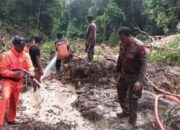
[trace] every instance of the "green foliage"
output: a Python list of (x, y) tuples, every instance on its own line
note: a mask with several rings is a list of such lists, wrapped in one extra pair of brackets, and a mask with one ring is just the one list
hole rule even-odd
[(156, 20), (157, 26), (163, 28), (163, 29), (165, 33), (168, 32), (168, 27), (167, 29), (169, 22), (170, 24), (170, 20), (168, 16), (166, 16), (165, 12), (160, 12), (157, 16)]
[(149, 37), (149, 36), (143, 34), (139, 34), (135, 37), (143, 41), (147, 41), (144, 43), (148, 42), (152, 42), (150, 38)]
[(118, 41), (117, 34), (117, 30), (115, 28), (114, 30), (111, 34), (110, 39), (109, 37), (108, 44), (109, 42), (110, 46), (114, 46), (113, 47), (117, 45), (119, 42)]
[(67, 31), (67, 36), (71, 38), (73, 40), (77, 39), (78, 38), (83, 38), (84, 34), (83, 32), (79, 30), (76, 26), (74, 26), (71, 24), (69, 24)]
[(156, 52), (152, 53), (149, 57), (149, 61), (152, 63), (156, 62), (160, 62), (170, 64), (176, 64), (180, 65), (180, 39), (177, 39), (168, 44), (165, 48), (161, 49)]
[(52, 54), (50, 53), (55, 52), (54, 42), (52, 41), (48, 41), (44, 43), (42, 47), (42, 50), (48, 54)]
[[(148, 26), (150, 31), (150, 33), (159, 34), (165, 34), (169, 32), (169, 31), (172, 32), (176, 30), (175, 26), (176, 26), (177, 23), (176, 22), (180, 17), (180, 15), (179, 17), (180, 12), (179, 8), (176, 7), (180, 7), (180, 1), (170, 0), (144, 0), (143, 2), (144, 8), (143, 14), (147, 16), (145, 18), (147, 19), (146, 26)], [(149, 32), (148, 29), (147, 31)]]
[(178, 32), (180, 32), (180, 23), (179, 21), (176, 27)]
[[(96, 22), (98, 26), (98, 42), (105, 42), (107, 41), (113, 46), (118, 43), (117, 38), (117, 30), (120, 26), (120, 24), (123, 20), (124, 22), (125, 17), (123, 12), (118, 6), (114, 0), (108, 0), (110, 1), (105, 1), (97, 2), (96, 0), (96, 7), (97, 9), (93, 11), (94, 7), (91, 11), (91, 14), (98, 14), (98, 16), (96, 16)], [(102, 2), (104, 2), (104, 6), (102, 6)], [(102, 12), (99, 11), (101, 10)]]
[(169, 33), (173, 33), (180, 30), (179, 27), (178, 21), (180, 18), (180, 0), (1, 0), (0, 5), (0, 18), (3, 24), (6, 25), (8, 32), (12, 33), (14, 29), (13, 34), (19, 32), (23, 33), (25, 35), (36, 35), (40, 34), (44, 35), (49, 39), (55, 39), (57, 32), (63, 32), (65, 36), (68, 36), (68, 39), (75, 39), (84, 38), (87, 26), (86, 16), (90, 15), (94, 16), (97, 26), (97, 40), (99, 43), (104, 42), (114, 45), (118, 43), (116, 39), (116, 33), (120, 26), (128, 26), (132, 28), (136, 26), (150, 34), (155, 35), (160, 35)]

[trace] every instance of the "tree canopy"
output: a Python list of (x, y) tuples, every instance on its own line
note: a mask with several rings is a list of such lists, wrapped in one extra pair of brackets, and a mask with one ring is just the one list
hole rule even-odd
[(62, 32), (68, 37), (72, 39), (83, 38), (85, 33), (87, 24), (86, 19), (87, 16), (90, 15), (94, 16), (97, 24), (98, 30), (97, 32), (98, 36), (98, 42), (104, 42), (108, 41), (108, 43), (113, 44), (117, 42), (116, 36), (118, 28), (121, 26), (128, 26), (132, 28), (132, 29), (137, 26), (142, 30), (147, 32), (152, 35), (162, 35), (176, 32), (179, 30), (180, 14), (180, 0), (1, 0), (0, 5), (0, 25), (10, 27), (19, 32), (21, 32), (25, 35), (34, 35), (41, 34), (49, 38), (54, 38), (57, 32)]

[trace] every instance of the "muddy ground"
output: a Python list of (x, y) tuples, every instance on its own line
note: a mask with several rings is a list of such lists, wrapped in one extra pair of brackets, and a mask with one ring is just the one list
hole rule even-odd
[[(89, 63), (81, 59), (77, 59), (79, 60), (72, 60), (71, 62), (64, 65), (63, 72), (60, 74), (58, 79), (62, 82), (66, 83), (70, 82), (76, 85), (76, 87), (80, 87), (85, 85), (89, 85), (92, 87), (104, 86), (110, 88), (116, 88), (117, 80), (114, 76), (115, 76), (116, 60), (112, 59), (106, 59), (102, 61), (99, 62)], [(170, 66), (159, 64), (149, 64), (147, 68), (147, 71), (146, 76), (156, 85), (160, 88), (167, 91), (177, 94), (179, 94), (180, 92), (180, 67), (178, 66)], [(151, 86), (147, 81), (144, 89), (154, 92)]]
[[(116, 113), (121, 112), (120, 106), (118, 102), (116, 87), (117, 81), (114, 76), (117, 56), (118, 52), (117, 48), (112, 49), (105, 46), (99, 46), (95, 56), (95, 62), (89, 64), (85, 59), (86, 57), (84, 53), (75, 53), (79, 56), (76, 57), (68, 63), (64, 63), (61, 73), (50, 75), (42, 81), (41, 89), (35, 93), (30, 89), (22, 94), (18, 111), (17, 119), (21, 122), (21, 125), (0, 127), (0, 130), (76, 130), (160, 130), (156, 123), (154, 115), (154, 100), (153, 93), (159, 94), (152, 89), (151, 85), (147, 82), (144, 88), (143, 96), (139, 102), (140, 105), (138, 113), (138, 119), (136, 128), (132, 128), (128, 123), (128, 118), (120, 119), (116, 118)], [(148, 65), (147, 75), (153, 83), (157, 85), (159, 88), (178, 94), (180, 93), (180, 66), (168, 66), (157, 64)], [(180, 106), (178, 107), (173, 104), (169, 105), (169, 102), (164, 102), (160, 104), (160, 115), (161, 119), (168, 130), (180, 130)], [(106, 55), (107, 53), (111, 53), (115, 53), (111, 56)], [(46, 62), (49, 58), (49, 57), (43, 58)]]
[[(59, 80), (65, 83), (71, 82), (75, 85), (77, 90), (78, 98), (74, 104), (74, 105), (82, 114), (85, 118), (93, 122), (98, 124), (101, 129), (114, 130), (123, 130), (127, 128), (127, 119), (122, 120), (116, 119), (116, 113), (121, 111), (119, 105), (117, 97), (116, 87), (117, 81), (114, 77), (115, 71), (116, 61), (112, 59), (106, 59), (102, 61), (94, 63), (88, 63), (83, 60), (78, 60), (80, 61), (75, 60), (68, 64), (66, 64), (61, 75), (59, 76)], [(178, 94), (180, 90), (180, 67), (176, 66), (170, 67), (172, 66), (166, 66), (155, 64), (153, 65), (148, 65), (147, 75), (150, 79), (153, 82), (159, 87), (167, 91), (173, 92)], [(138, 114), (138, 118), (137, 129), (145, 130), (146, 129), (158, 129), (155, 122), (153, 111), (154, 100), (151, 95), (148, 95), (145, 91), (142, 98), (140, 101), (140, 109)], [(180, 120), (176, 121), (178, 126), (172, 126), (173, 122), (168, 122), (169, 118), (174, 115), (173, 114), (168, 118), (166, 114), (162, 114), (162, 118), (170, 128), (169, 129), (177, 130), (180, 129)], [(144, 90), (149, 92), (156, 93), (152, 88), (147, 81)], [(168, 108), (167, 110), (160, 111), (163, 113), (168, 111), (172, 108)], [(180, 111), (179, 107), (176, 111)]]
[[(79, 59), (75, 59), (65, 64), (62, 70), (59, 74), (53, 74), (43, 80), (41, 89), (35, 93), (30, 90), (22, 94), (19, 108), (17, 118), (22, 124), (15, 126), (7, 126), (0, 128), (2, 130), (18, 130), (22, 129), (29, 130), (39, 130), (43, 129), (50, 130), (106, 130), (155, 130), (159, 129), (156, 123), (153, 110), (154, 100), (152, 93), (156, 93), (147, 82), (145, 86), (145, 90), (141, 99), (138, 115), (138, 119), (136, 128), (132, 128), (132, 126), (128, 124), (128, 118), (120, 119), (116, 118), (116, 113), (121, 112), (121, 109), (118, 102), (116, 87), (117, 81), (114, 77), (115, 72), (116, 60), (112, 59), (105, 59), (102, 61), (97, 61), (93, 63), (89, 63), (85, 60)], [(175, 67), (159, 65), (149, 65), (147, 75), (156, 85), (165, 90), (170, 91), (175, 93), (179, 93), (180, 89), (179, 75), (180, 71), (180, 67), (174, 66)], [(161, 109), (160, 114), (161, 119), (166, 126), (167, 130), (180, 130), (180, 107), (176, 107), (172, 104), (165, 103), (161, 103), (160, 108)]]

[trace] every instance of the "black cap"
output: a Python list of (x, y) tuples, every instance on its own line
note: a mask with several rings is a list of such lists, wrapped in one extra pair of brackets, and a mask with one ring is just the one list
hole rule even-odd
[(15, 36), (12, 41), (13, 45), (25, 45), (26, 41), (24, 37), (20, 36)]
[(123, 35), (127, 36), (132, 35), (132, 32), (130, 28), (128, 27), (121, 27), (118, 32), (119, 35)]

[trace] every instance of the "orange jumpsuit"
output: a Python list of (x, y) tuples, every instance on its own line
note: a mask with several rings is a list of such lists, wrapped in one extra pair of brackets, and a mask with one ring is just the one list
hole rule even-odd
[[(21, 80), (17, 82), (10, 79), (8, 78), (16, 78), (14, 77), (15, 73), (10, 69), (21, 68), (19, 69), (24, 69), (30, 71), (31, 74), (34, 75), (34, 69), (30, 58), (28, 54), (24, 52), (19, 53), (14, 49), (16, 48), (12, 48), (11, 50), (3, 54), (2, 53), (0, 64), (0, 75), (3, 77), (1, 81), (2, 87), (2, 94), (3, 100), (0, 101), (0, 108), (1, 113), (0, 118), (0, 126), (3, 125), (4, 117), (5, 113), (7, 108), (9, 108), (9, 114), (7, 118), (8, 122), (10, 122), (14, 121), (16, 117), (17, 105), (18, 104), (20, 91), (22, 90), (23, 86), (23, 81)], [(5, 106), (6, 106), (5, 110), (3, 113), (3, 108)]]

